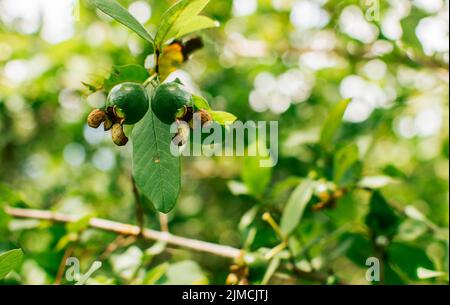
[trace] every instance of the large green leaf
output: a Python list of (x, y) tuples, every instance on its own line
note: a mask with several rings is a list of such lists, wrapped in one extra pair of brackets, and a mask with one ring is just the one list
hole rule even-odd
[(132, 135), (133, 143), (133, 175), (136, 183), (139, 189), (153, 204), (157, 210), (164, 213), (168, 213), (175, 205), (179, 194), (181, 182), (180, 179), (180, 161), (179, 157), (172, 155), (170, 149), (172, 137), (170, 130), (170, 125), (162, 123), (153, 113), (150, 108), (144, 118), (134, 127)]
[(207, 28), (218, 26), (218, 23), (206, 17), (197, 15), (204, 9), (204, 7), (208, 4), (210, 0), (181, 0), (167, 10), (162, 17), (162, 21), (158, 28), (155, 40), (155, 44), (159, 49), (167, 40), (175, 39), (190, 33)]
[(2, 279), (12, 270), (18, 266), (21, 262), (23, 257), (23, 253), (21, 249), (14, 249), (1, 254), (0, 255), (0, 279)]
[(322, 128), (320, 139), (320, 143), (324, 146), (328, 146), (334, 139), (342, 123), (342, 119), (344, 114), (347, 107), (350, 102), (350, 98), (339, 102), (335, 105), (329, 114)]
[(284, 209), (281, 220), (281, 224), (280, 224), (283, 235), (287, 236), (298, 226), (301, 221), (305, 209), (313, 194), (314, 180), (306, 179), (301, 182), (293, 192), (290, 197), (287, 204)]
[(154, 42), (152, 37), (139, 21), (138, 21), (122, 6), (114, 0), (90, 0), (93, 5), (103, 12), (130, 29), (140, 36), (142, 38), (151, 44), (152, 48), (154, 46)]

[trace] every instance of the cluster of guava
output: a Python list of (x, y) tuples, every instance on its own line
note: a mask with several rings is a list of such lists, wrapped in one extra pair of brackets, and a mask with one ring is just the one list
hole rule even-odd
[[(145, 115), (149, 109), (150, 104), (153, 112), (158, 119), (164, 123), (170, 124), (176, 121), (182, 121), (187, 122), (192, 128), (192, 120), (194, 112), (194, 106), (192, 94), (185, 89), (181, 82), (177, 81), (160, 84), (153, 92), (151, 98), (142, 84), (127, 82), (116, 85), (109, 93), (106, 102), (105, 107), (93, 111), (89, 114), (88, 121), (88, 125), (93, 128), (98, 128), (103, 122), (105, 131), (111, 130), (112, 139), (115, 144), (119, 146), (125, 145), (128, 141), (123, 129), (123, 125), (133, 125), (140, 121)], [(207, 111), (199, 110), (202, 125), (212, 120), (211, 116)]]

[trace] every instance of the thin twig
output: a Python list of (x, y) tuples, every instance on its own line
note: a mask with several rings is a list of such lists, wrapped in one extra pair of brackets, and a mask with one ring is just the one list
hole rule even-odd
[(113, 242), (108, 245), (103, 253), (99, 256), (99, 260), (103, 261), (104, 260), (106, 259), (119, 248), (125, 247), (132, 244), (136, 241), (136, 237), (134, 236), (130, 236), (126, 237), (123, 235), (119, 235)]
[[(182, 247), (193, 250), (212, 254), (223, 257), (234, 259), (241, 257), (241, 250), (233, 247), (216, 244), (177, 236), (167, 232), (161, 232), (145, 228), (142, 230), (142, 238), (148, 240), (163, 241), (170, 245)], [(6, 206), (5, 210), (9, 215), (20, 218), (28, 218), (46, 220), (63, 223), (77, 222), (77, 217), (49, 211), (41, 210), (14, 208)], [(113, 221), (99, 218), (91, 218), (89, 224), (90, 227), (123, 235), (132, 236), (139, 236), (140, 230), (138, 226)]]

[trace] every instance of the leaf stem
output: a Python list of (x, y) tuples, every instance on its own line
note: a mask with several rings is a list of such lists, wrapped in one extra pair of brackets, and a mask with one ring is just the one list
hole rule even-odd
[(156, 73), (155, 73), (152, 75), (144, 81), (143, 86), (146, 87), (150, 84), (154, 85), (152, 84), (154, 84), (153, 81), (157, 78), (158, 74)]

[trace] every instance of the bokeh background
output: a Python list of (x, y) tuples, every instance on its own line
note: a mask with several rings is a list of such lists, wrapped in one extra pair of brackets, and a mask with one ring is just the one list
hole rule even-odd
[[(399, 213), (401, 221), (387, 251), (385, 283), (448, 283), (449, 158), (448, 125), (449, 0), (425, 0), (336, 1), (329, 0), (211, 0), (204, 13), (220, 21), (221, 27), (201, 32), (205, 47), (171, 77), (178, 77), (193, 91), (203, 94), (214, 108), (232, 112), (242, 120), (279, 120), (280, 157), (278, 165), (270, 171), (244, 166), (242, 158), (183, 158), (182, 190), (177, 206), (169, 215), (169, 229), (174, 234), (255, 251), (276, 246), (279, 242), (274, 230), (260, 217), (268, 211), (277, 222), (293, 188), (301, 178), (312, 174), (326, 182), (330, 168), (317, 144), (321, 127), (330, 110), (340, 99), (351, 98), (337, 143), (357, 143), (364, 176), (396, 180), (382, 185), (380, 191), (393, 210)], [(0, 0), (0, 204), (56, 211), (78, 216), (91, 215), (128, 223), (135, 223), (134, 199), (130, 182), (131, 144), (124, 148), (114, 147), (107, 133), (87, 127), (85, 118), (92, 109), (104, 105), (105, 93), (88, 94), (81, 82), (94, 82), (108, 73), (113, 65), (137, 64), (149, 66), (148, 47), (138, 36), (82, 1), (74, 4), (74, 0)], [(227, 259), (175, 248), (143, 241), (122, 242), (119, 248), (109, 252), (107, 246), (117, 241), (115, 234), (90, 229), (83, 231), (75, 246), (70, 228), (36, 220), (13, 219), (0, 211), (0, 252), (21, 247), (26, 255), (21, 266), (0, 283), (50, 284), (55, 282), (60, 263), (67, 248), (74, 245), (74, 254), (81, 262), (81, 270), (86, 271), (95, 259), (102, 259), (103, 265), (88, 282), (97, 284), (162, 283), (225, 283), (231, 262)], [(319, 270), (352, 284), (367, 284), (365, 259), (375, 254), (365, 218), (369, 210), (370, 193), (357, 189), (337, 202), (336, 207), (315, 212), (308, 210), (295, 235), (304, 250), (298, 255), (295, 264), (304, 271)], [(174, 1), (128, 1), (119, 1), (153, 32), (162, 14)], [(280, 268), (267, 282), (278, 284), (315, 283)], [(256, 195), (248, 191), (248, 176), (268, 178), (269, 183)], [(146, 226), (159, 230), (158, 213), (146, 206)], [(250, 283), (262, 283), (265, 271), (250, 271)]]

